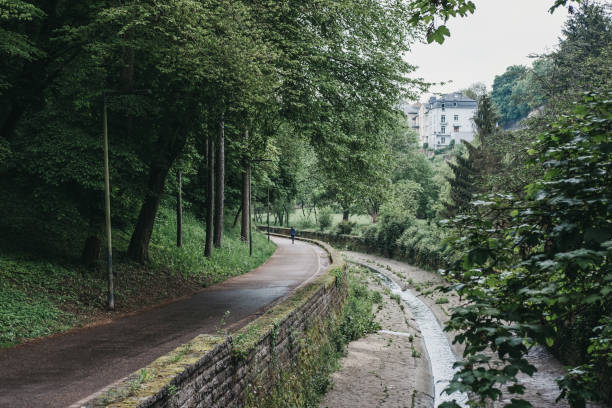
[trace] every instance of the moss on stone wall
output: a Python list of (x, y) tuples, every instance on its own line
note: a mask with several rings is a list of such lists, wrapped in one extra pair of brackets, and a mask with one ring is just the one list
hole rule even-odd
[(274, 371), (275, 385), (266, 391), (257, 384), (252, 384), (247, 394), (246, 407), (270, 408), (285, 407), (308, 407), (317, 406), (323, 396), (331, 385), (330, 374), (339, 368), (339, 360), (344, 354), (346, 344), (367, 333), (374, 332), (379, 328), (374, 321), (373, 304), (383, 300), (363, 284), (357, 274), (339, 269), (336, 281), (339, 285), (345, 285), (349, 294), (339, 311), (326, 319), (317, 319), (302, 333), (296, 334), (295, 345), (299, 350), (297, 357), (287, 366)]
[(177, 387), (173, 383), (178, 375), (184, 372), (190, 367), (198, 363), (201, 358), (225, 340), (222, 336), (200, 335), (189, 342), (181, 346), (131, 375), (116, 386), (111, 387), (105, 390), (87, 406), (117, 408), (130, 408), (139, 406), (144, 400), (161, 392), (171, 396), (177, 392)]
[[(257, 388), (275, 391), (279, 373), (287, 371), (279, 367), (293, 367), (299, 360), (305, 369), (312, 364), (312, 344), (336, 344), (326, 336), (336, 331), (329, 329), (337, 326), (337, 316), (346, 297), (344, 262), (328, 244), (317, 243), (329, 252), (332, 263), (326, 272), (310, 283), (300, 288), (287, 298), (230, 337), (202, 335), (162, 357), (117, 384), (109, 387), (81, 405), (87, 407), (110, 407), (125, 408), (132, 407), (167, 406), (188, 407), (200, 402), (204, 398), (213, 406), (241, 405), (247, 395), (257, 395)], [(281, 353), (283, 360), (278, 359)]]

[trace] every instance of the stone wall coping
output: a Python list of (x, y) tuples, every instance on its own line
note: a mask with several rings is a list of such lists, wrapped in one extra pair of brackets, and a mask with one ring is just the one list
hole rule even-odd
[[(312, 281), (298, 288), (286, 298), (266, 311), (259, 317), (229, 336), (199, 335), (143, 368), (74, 404), (70, 408), (112, 407), (117, 408), (139, 408), (150, 407), (163, 400), (176, 394), (178, 390), (177, 386), (186, 378), (198, 371), (199, 368), (215, 359), (217, 355), (224, 355), (224, 347), (231, 358), (250, 360), (255, 349), (269, 338), (272, 332), (278, 328), (281, 323), (292, 316), (322, 289), (328, 289), (333, 285), (337, 284), (338, 272), (345, 269), (345, 261), (328, 243), (310, 239), (296, 237), (296, 239), (315, 244), (323, 248), (329, 255), (331, 263), (325, 272)], [(286, 238), (285, 234), (270, 234)]]

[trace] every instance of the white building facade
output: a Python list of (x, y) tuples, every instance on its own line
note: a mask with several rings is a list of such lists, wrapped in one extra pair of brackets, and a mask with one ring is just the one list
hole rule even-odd
[(477, 102), (459, 92), (448, 94), (439, 98), (431, 97), (428, 102), (421, 104), (419, 111), (418, 122), (418, 128), (420, 143), (421, 146), (426, 146), (430, 149), (440, 149), (449, 146), (453, 140), (456, 145), (462, 140), (470, 142), (474, 140), (475, 134), (475, 130), (473, 120), (477, 107)]
[(406, 116), (408, 126), (418, 134), (420, 135), (420, 115), (421, 103), (411, 104), (406, 103), (402, 103), (399, 107)]

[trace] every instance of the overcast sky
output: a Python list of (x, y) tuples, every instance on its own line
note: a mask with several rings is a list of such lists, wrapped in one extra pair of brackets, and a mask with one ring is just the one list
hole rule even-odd
[[(406, 58), (412, 64), (420, 67), (412, 76), (421, 77), (430, 82), (454, 81), (452, 83), (431, 88), (432, 92), (448, 93), (465, 88), (475, 82), (484, 82), (490, 90), (495, 76), (503, 73), (507, 66), (519, 64), (529, 65), (531, 61), (529, 54), (542, 53), (557, 46), (563, 24), (567, 16), (567, 10), (558, 8), (552, 16), (547, 9), (553, 4), (553, 0), (474, 0), (476, 7), (475, 13), (465, 18), (455, 18), (447, 23), (452, 35), (442, 44), (416, 44)], [(426, 100), (427, 95), (422, 95), (420, 101)]]

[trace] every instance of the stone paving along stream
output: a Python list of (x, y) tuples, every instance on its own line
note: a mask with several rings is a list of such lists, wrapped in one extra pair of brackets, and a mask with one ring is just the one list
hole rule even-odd
[(409, 289), (404, 290), (388, 276), (380, 271), (380, 269), (366, 264), (360, 264), (369, 268), (375, 270), (384, 283), (394, 294), (398, 295), (401, 299), (411, 310), (416, 321), (423, 338), (430, 361), (434, 387), (434, 407), (444, 402), (455, 400), (461, 407), (467, 407), (467, 395), (456, 393), (449, 395), (443, 393), (453, 376), (455, 371), (452, 366), (458, 359), (452, 349), (449, 341), (436, 317), (426, 304), (423, 302)]
[[(452, 365), (461, 351), (461, 347), (450, 343), (449, 336), (441, 330), (440, 322), (445, 323), (448, 318), (449, 308), (459, 305), (459, 299), (454, 293), (445, 294), (447, 305), (436, 304), (436, 295), (429, 291), (416, 294), (409, 289), (402, 292), (400, 285), (418, 288), (428, 288), (444, 283), (439, 275), (396, 260), (354, 252), (346, 251), (342, 253), (349, 261), (360, 264), (385, 276), (382, 280), (410, 309), (419, 326), (431, 364), (431, 370), (435, 386), (435, 407), (449, 396), (440, 397), (440, 393), (452, 377)], [(531, 403), (534, 408), (565, 408), (570, 406), (566, 400), (556, 400), (560, 392), (555, 380), (565, 373), (563, 366), (549, 351), (542, 347), (533, 347), (526, 358), (538, 370), (532, 377), (519, 373), (518, 380), (526, 387), (525, 394), (519, 397)], [(511, 402), (509, 398), (518, 398), (502, 387), (504, 393), (502, 399), (493, 403), (493, 408), (500, 408)], [(593, 408), (600, 408), (604, 406), (590, 403), (586, 407)]]

